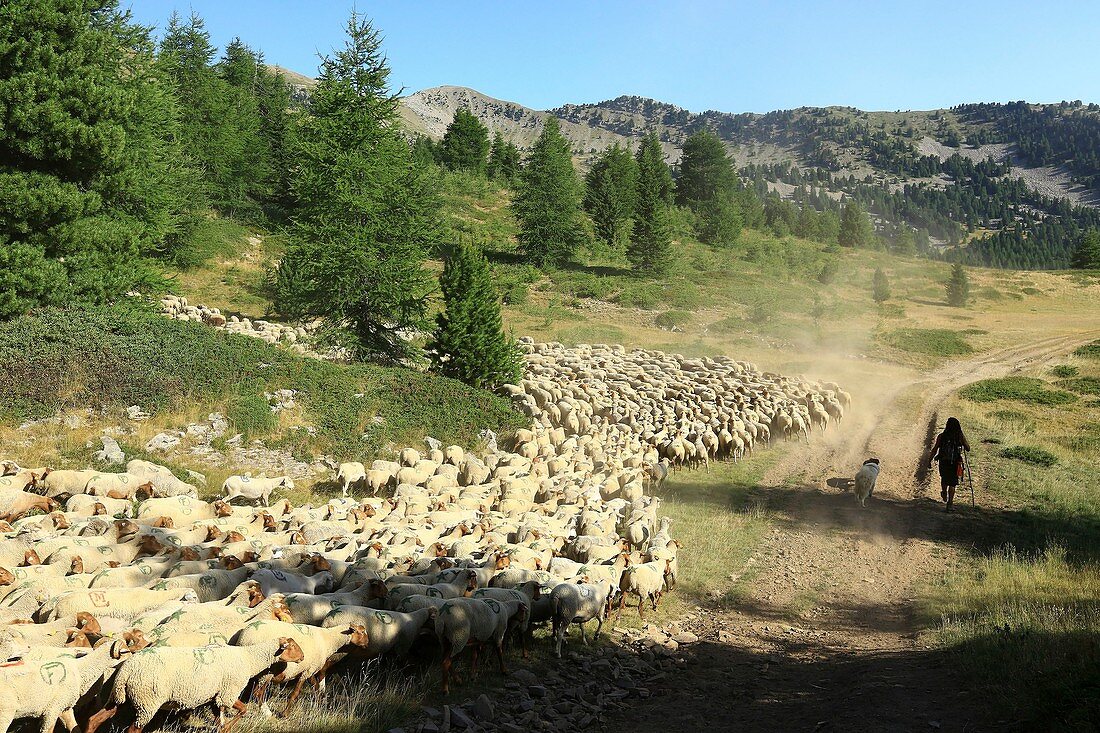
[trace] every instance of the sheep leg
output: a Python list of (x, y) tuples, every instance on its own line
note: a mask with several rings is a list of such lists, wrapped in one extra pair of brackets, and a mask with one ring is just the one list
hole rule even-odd
[(599, 636), (602, 628), (603, 620), (603, 615), (598, 613), (596, 617), (597, 623), (597, 627), (593, 639), (594, 642), (598, 641)]
[(503, 639), (494, 646), (498, 660), (500, 671), (502, 675), (506, 675), (507, 671), (505, 665), (503, 651)]
[(452, 656), (448, 650), (444, 655), (442, 662), (442, 691), (444, 695), (448, 694), (450, 681), (452, 674), (453, 663)]
[(477, 676), (477, 668), (480, 650), (482, 645), (480, 644), (474, 644), (472, 650), (471, 679)]
[(232, 706), (236, 713), (224, 726), (219, 729), (219, 733), (230, 733), (233, 728), (234, 728), (246, 711), (247, 707), (245, 703), (238, 699)]
[(639, 605), (638, 603), (639, 617), (640, 619), (644, 620), (644, 614), (643, 609), (645, 598), (643, 594), (639, 594)]
[(85, 733), (95, 733), (98, 727), (111, 718), (118, 712), (118, 705), (111, 707), (105, 707), (101, 710), (90, 717), (86, 726)]
[(74, 710), (70, 708), (61, 713), (59, 717), (62, 723), (69, 733), (78, 730), (78, 726), (75, 715)]
[(622, 610), (625, 604), (626, 598), (626, 594), (624, 591), (620, 596), (619, 604), (617, 608), (615, 620), (616, 624), (621, 616)]
[(582, 621), (577, 624), (580, 629), (582, 639), (582, 643), (586, 646), (588, 646), (588, 642), (586, 634), (585, 624), (586, 623)]
[(289, 698), (286, 706), (279, 717), (286, 718), (299, 696), (306, 680), (304, 676), (299, 676), (297, 683)]

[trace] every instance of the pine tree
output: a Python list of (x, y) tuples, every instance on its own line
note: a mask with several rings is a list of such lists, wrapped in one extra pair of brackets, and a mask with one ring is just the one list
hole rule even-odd
[(1100, 269), (1100, 230), (1092, 229), (1085, 232), (1074, 251), (1070, 266), (1077, 269)]
[(867, 216), (857, 202), (850, 199), (842, 209), (838, 239), (839, 245), (847, 247), (868, 247), (872, 245), (874, 232)]
[(320, 318), (358, 357), (379, 356), (398, 358), (411, 354), (412, 348), (402, 333), (427, 326), (426, 308), (434, 282), (423, 263), (442, 238), (438, 202), (424, 169), (415, 163), (410, 147), (401, 136), (398, 123), (398, 98), (388, 87), (389, 72), (378, 32), (368, 20), (353, 13), (348, 21), (346, 46), (322, 61), (320, 77), (311, 94), (309, 113), (295, 133), (296, 171), (292, 183), (295, 211), (288, 248), (276, 274), (276, 309), (290, 316)]
[(881, 268), (877, 268), (874, 273), (873, 280), (873, 291), (872, 295), (875, 302), (880, 304), (883, 303), (891, 298), (891, 291), (889, 281), (886, 274)]
[(637, 192), (634, 209), (634, 218), (627, 255), (637, 269), (650, 273), (660, 273), (667, 269), (672, 257), (671, 236), (669, 221), (669, 197), (672, 186), (671, 174), (665, 162), (659, 141), (655, 133), (650, 133), (643, 140), (636, 155), (637, 172)]
[(637, 163), (627, 150), (616, 144), (606, 150), (595, 162), (585, 177), (585, 187), (584, 206), (592, 220), (596, 236), (612, 248), (621, 243), (629, 230), (630, 221), (633, 215), (638, 183)]
[(19, 2), (0, 5), (0, 191), (0, 318), (10, 318), (36, 305), (78, 301), (105, 302), (120, 298), (129, 290), (150, 282), (154, 276), (146, 258), (160, 252), (167, 236), (176, 231), (185, 201), (181, 184), (190, 177), (178, 146), (177, 106), (153, 65), (153, 47), (147, 30), (131, 24), (129, 14), (118, 10), (116, 0), (53, 0), (49, 2)]
[(515, 342), (503, 332), (500, 303), (492, 280), (488, 263), (483, 254), (469, 243), (458, 243), (447, 259), (439, 281), (446, 308), (437, 317), (437, 324), (429, 350), (434, 368), (439, 373), (477, 387), (493, 388), (505, 383), (515, 383), (522, 375), (521, 357)]
[(744, 224), (739, 198), (743, 195), (742, 187), (723, 143), (712, 131), (703, 130), (689, 136), (684, 144), (679, 177), (676, 182), (676, 202), (691, 209), (696, 215), (698, 233), (702, 241), (713, 244), (730, 244), (736, 241)]
[(427, 167), (438, 165), (439, 161), (439, 155), (438, 146), (428, 137), (424, 135), (417, 135), (413, 142), (411, 147), (414, 160), (423, 167)]
[(440, 161), (448, 170), (465, 170), (482, 174), (486, 174), (490, 145), (487, 128), (468, 110), (460, 108), (456, 112), (444, 135), (440, 147)]
[(568, 261), (585, 238), (581, 220), (581, 189), (573, 165), (569, 146), (555, 117), (547, 117), (542, 132), (532, 149), (528, 160), (521, 173), (519, 185), (511, 206), (520, 228), (518, 238), (521, 250), (529, 257), (534, 265), (560, 264)]
[(955, 307), (965, 307), (969, 299), (969, 279), (965, 269), (961, 262), (956, 262), (952, 268), (950, 276), (945, 286), (948, 305)]
[(521, 156), (518, 148), (512, 141), (506, 141), (498, 129), (494, 135), (490, 151), (488, 165), (488, 177), (506, 184), (510, 184), (515, 182), (521, 170)]

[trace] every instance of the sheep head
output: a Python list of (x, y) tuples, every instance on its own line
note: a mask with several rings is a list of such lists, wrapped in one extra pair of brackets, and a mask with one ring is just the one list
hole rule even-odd
[(221, 499), (217, 499), (211, 504), (216, 517), (221, 518), (227, 517), (232, 515), (232, 508), (228, 503)]
[(344, 644), (365, 648), (369, 645), (369, 640), (367, 632), (364, 626), (360, 624), (351, 624), (343, 633), (349, 637)]
[(20, 565), (24, 566), (41, 565), (42, 561), (38, 553), (33, 548), (27, 550), (24, 554), (23, 561)]
[(11, 585), (15, 580), (15, 576), (11, 572), (4, 568), (0, 567), (0, 586), (4, 586)]
[(221, 558), (221, 562), (224, 569), (229, 570), (233, 570), (238, 569), (244, 566), (244, 564), (236, 555), (225, 555)]
[(296, 663), (304, 660), (304, 655), (302, 650), (295, 640), (289, 637), (280, 637), (278, 641), (279, 645), (276, 654), (276, 660), (284, 662)]
[(75, 575), (85, 573), (85, 567), (84, 562), (81, 556), (77, 555), (71, 560), (69, 575)]
[(136, 652), (149, 646), (150, 642), (146, 639), (142, 630), (136, 628), (123, 632), (122, 638), (130, 652)]

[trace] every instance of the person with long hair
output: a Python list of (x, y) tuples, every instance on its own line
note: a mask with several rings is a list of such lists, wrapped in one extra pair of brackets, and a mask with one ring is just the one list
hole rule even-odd
[(963, 475), (963, 450), (970, 452), (970, 446), (964, 435), (959, 420), (954, 417), (949, 417), (944, 429), (936, 438), (928, 458), (929, 468), (933, 461), (938, 461), (941, 484), (941, 497), (946, 503), (945, 511), (951, 511), (956, 489)]

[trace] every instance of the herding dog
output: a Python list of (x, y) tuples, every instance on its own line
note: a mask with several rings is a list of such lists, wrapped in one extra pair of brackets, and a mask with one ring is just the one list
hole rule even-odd
[(864, 462), (860, 470), (856, 475), (854, 482), (854, 492), (857, 500), (861, 507), (865, 507), (866, 501), (872, 494), (875, 488), (880, 469), (878, 458), (871, 458)]

